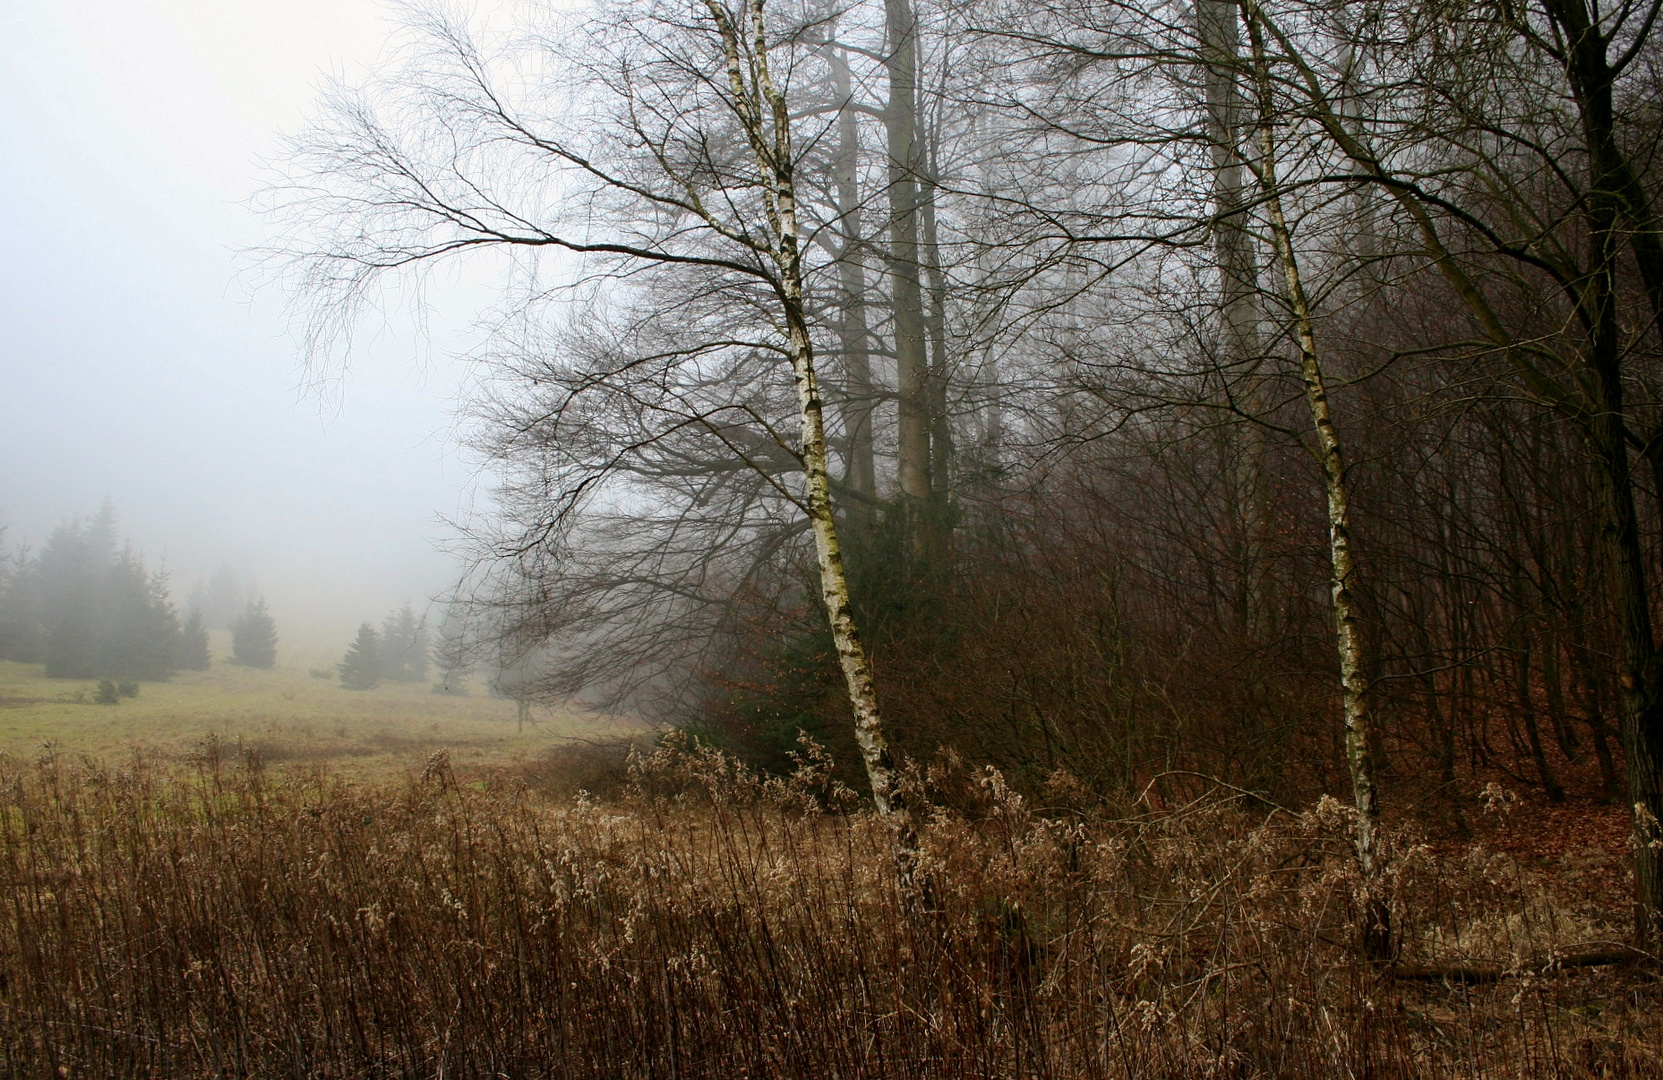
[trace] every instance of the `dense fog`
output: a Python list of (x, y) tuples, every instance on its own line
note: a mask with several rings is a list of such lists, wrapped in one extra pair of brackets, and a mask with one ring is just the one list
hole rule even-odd
[[(8, 238), (0, 265), (0, 364), (7, 390), (0, 398), (0, 543), (39, 549), (64, 521), (113, 505), (120, 528), (151, 568), (166, 568), (178, 603), (225, 566), (268, 597), (288, 643), (334, 656), (363, 616), (440, 593), (455, 579), (454, 560), (434, 546), (449, 534), (438, 518), (468, 512), (469, 476), (454, 447), (453, 402), (467, 371), (450, 357), (458, 342), (442, 311), (421, 331), (396, 311), (367, 329), (350, 375), (321, 386), (300, 366), (279, 291), (260, 288), (258, 268), (240, 253), (261, 240), (261, 224), (248, 204), (282, 132), (297, 128), (327, 75), (359, 71), (388, 47), (387, 9), (370, 1), (224, 5), (185, 1), (132, 4), (8, 4), (0, 14), (0, 135), (10, 167), (0, 172), (0, 225)], [(442, 299), (456, 284), (438, 281), (431, 293)]]

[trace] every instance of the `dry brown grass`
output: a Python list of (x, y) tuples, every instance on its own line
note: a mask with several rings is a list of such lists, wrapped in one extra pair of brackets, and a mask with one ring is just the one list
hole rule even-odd
[[(17, 1076), (1218, 1077), (1222, 1076), (1663, 1076), (1657, 985), (1638, 970), (1563, 971), (1473, 986), (1397, 981), (1354, 961), (1343, 810), (1330, 804), (1304, 816), (1246, 807), (1228, 791), (1169, 789), (1163, 808), (1033, 810), (991, 774), (946, 768), (930, 779), (940, 804), (924, 831), (931, 904), (916, 912), (895, 893), (887, 828), (850, 805), (811, 754), (794, 781), (760, 781), (718, 756), (672, 747), (637, 765), (633, 789), (610, 802), (556, 797), (520, 783), (459, 784), (442, 756), (417, 780), (376, 784), (292, 768), (278, 775), (209, 743), (190, 772), (111, 769), (55, 758), (0, 763), (0, 1073)], [(1481, 854), (1443, 857), (1399, 839), (1393, 900), (1410, 958), (1519, 963), (1609, 936), (1621, 911)]]

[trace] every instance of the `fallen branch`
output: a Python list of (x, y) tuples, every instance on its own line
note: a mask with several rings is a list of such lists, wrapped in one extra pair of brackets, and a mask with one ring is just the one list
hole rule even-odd
[(1657, 959), (1649, 954), (1629, 946), (1592, 943), (1602, 945), (1597, 949), (1559, 953), (1514, 964), (1494, 962), (1452, 963), (1397, 963), (1387, 969), (1387, 974), (1400, 980), (1439, 981), (1468, 984), (1488, 983), (1511, 977), (1547, 974), (1566, 969), (1628, 964)]

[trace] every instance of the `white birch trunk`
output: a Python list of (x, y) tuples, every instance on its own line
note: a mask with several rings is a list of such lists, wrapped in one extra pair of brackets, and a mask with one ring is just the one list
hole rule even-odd
[(1248, 163), (1260, 185), (1269, 222), (1275, 257), (1280, 268), (1293, 321), (1301, 376), (1317, 443), (1326, 497), (1330, 535), (1331, 597), (1340, 680), (1346, 756), (1352, 784), (1355, 810), (1354, 845), (1363, 891), (1362, 945), (1368, 959), (1385, 959), (1389, 954), (1390, 926), (1380, 889), (1378, 857), (1378, 804), (1367, 666), (1353, 589), (1355, 570), (1345, 453), (1332, 412), (1315, 338), (1312, 309), (1301, 279), (1298, 259), (1286, 221), (1277, 174), (1270, 77), (1255, 0), (1247, 0), (1248, 25), (1260, 98), (1258, 158)]
[(731, 88), (760, 170), (769, 179), (768, 208), (775, 244), (772, 254), (778, 273), (777, 283), (800, 412), (804, 502), (814, 541), (821, 592), (853, 716), (854, 732), (878, 812), (894, 821), (897, 829), (897, 858), (903, 892), (916, 897), (917, 839), (887, 744), (870, 661), (861, 642), (852, 606), (831, 499), (822, 399), (805, 310), (789, 113), (783, 94), (774, 85), (768, 68), (763, 0), (747, 0), (750, 46), (747, 56), (737, 28), (718, 0), (705, 0), (723, 39)]

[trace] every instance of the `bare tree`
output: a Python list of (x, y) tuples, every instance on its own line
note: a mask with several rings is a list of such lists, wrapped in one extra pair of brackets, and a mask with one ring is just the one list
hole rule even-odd
[(1252, 46), (1252, 66), (1258, 94), (1257, 153), (1244, 159), (1260, 185), (1275, 256), (1284, 281), (1284, 299), (1297, 350), (1300, 376), (1316, 438), (1327, 508), (1333, 618), (1342, 700), (1342, 714), (1355, 813), (1354, 841), (1364, 894), (1362, 935), (1365, 955), (1374, 960), (1387, 959), (1391, 950), (1389, 913), (1380, 887), (1378, 787), (1369, 674), (1371, 662), (1364, 643), (1356, 597), (1358, 587), (1347, 451), (1334, 419), (1324, 367), (1317, 345), (1314, 311), (1301, 274), (1300, 261), (1284, 209), (1282, 182), (1278, 175), (1277, 114), (1271, 69), (1266, 53), (1257, 0), (1246, 0), (1243, 10)]
[(892, 286), (894, 313), (894, 346), (898, 375), (897, 393), (899, 405), (897, 475), (898, 492), (910, 516), (915, 544), (926, 540), (922, 525), (931, 495), (928, 355), (921, 275), (919, 174), (923, 171), (923, 147), (919, 132), (918, 75), (918, 26), (912, 0), (885, 0), (888, 97), (884, 112), (887, 141), (889, 214), (886, 259)]
[[(1377, 802), (1424, 783), (1460, 820), (1466, 783), (1504, 774), (1553, 794), (1617, 777), (1611, 720), (1620, 717), (1637, 856), (1636, 939), (1649, 948), (1663, 895), (1653, 823), (1663, 810), (1663, 683), (1651, 608), (1663, 532), (1657, 176), (1645, 153), (1657, 135), (1655, 4), (1608, 11), (1566, 0), (1483, 6), (1313, 0), (1069, 0), (780, 7), (639, 0), (488, 56), (445, 19), (429, 18), (408, 70), (367, 97), (345, 93), (298, 153), (289, 200), (300, 292), (315, 298), (320, 348), (377, 279), (471, 252), (513, 252), (515, 279), (491, 325), (477, 428), (498, 509), (480, 533), (479, 616), (547, 663), (544, 691), (683, 707), (771, 645), (742, 612), (778, 628), (817, 604), (836, 647), (840, 690), (878, 803), (904, 818), (885, 739), (975, 748), (1031, 780), (1063, 766), (1109, 786), (1190, 764), (1258, 791), (1348, 791), (1356, 806), (1367, 952), (1388, 954)], [(856, 631), (838, 525), (877, 540), (880, 521), (904, 523), (902, 548), (862, 547), (890, 584), (951, 552), (962, 572), (931, 581), (931, 627), (874, 622), (875, 665)]]
[[(678, 8), (608, 8), (564, 37), (536, 39), (534, 58), (571, 69), (568, 97), (550, 101), (547, 85), (513, 85), (456, 22), (436, 13), (421, 17), (427, 48), (399, 83), (391, 128), (363, 94), (338, 94), (329, 120), (294, 148), (295, 177), (280, 205), (291, 225), (289, 253), (301, 295), (312, 301), (319, 345), (380, 277), (478, 249), (555, 250), (581, 257), (574, 280), (596, 296), (583, 332), (560, 339), (566, 347), (586, 339), (590, 350), (541, 364), (536, 336), (509, 332), (530, 319), (547, 288), (535, 287), (493, 339), (494, 356), (533, 358), (513, 371), (545, 391), (542, 410), (499, 412), (500, 450), (525, 465), (505, 497), (520, 511), (517, 530), (494, 541), (490, 553), (517, 565), (516, 583), (542, 582), (541, 568), (591, 552), (622, 591), (624, 608), (690, 589), (711, 564), (687, 546), (716, 539), (713, 528), (743, 535), (756, 521), (742, 513), (693, 527), (674, 508), (638, 501), (678, 484), (688, 506), (706, 500), (770, 515), (770, 505), (794, 508), (806, 525), (866, 773), (878, 811), (900, 824), (901, 869), (910, 884), (912, 829), (890, 756), (868, 659), (856, 628), (831, 499), (830, 471), (795, 175), (799, 155), (783, 81), (813, 53), (798, 46), (792, 23), (773, 27), (760, 0), (733, 8), (708, 0), (694, 19)], [(548, 596), (534, 593), (516, 602), (545, 621), (516, 622), (528, 642), (577, 625), (593, 629), (623, 614), (615, 597), (602, 612), (549, 611)], [(663, 543), (637, 547), (633, 565), (618, 544), (593, 543), (644, 521)], [(627, 313), (607, 333), (606, 307)]]

